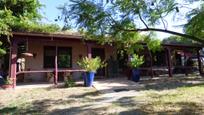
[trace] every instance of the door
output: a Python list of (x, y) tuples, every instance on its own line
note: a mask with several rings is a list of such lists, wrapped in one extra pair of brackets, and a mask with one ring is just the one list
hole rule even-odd
[[(105, 59), (105, 52), (104, 48), (92, 48), (92, 52), (91, 50), (92, 54), (93, 59), (94, 58), (97, 57), (97, 56), (101, 58), (102, 61), (106, 60)], [(105, 68), (100, 68), (102, 69), (98, 69), (96, 75), (97, 76), (105, 76)]]

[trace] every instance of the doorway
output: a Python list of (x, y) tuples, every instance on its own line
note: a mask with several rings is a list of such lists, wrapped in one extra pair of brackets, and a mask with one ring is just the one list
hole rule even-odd
[[(100, 57), (102, 61), (105, 60), (105, 52), (104, 48), (92, 48), (91, 53), (92, 51), (92, 56), (93, 58), (98, 57)], [(105, 76), (105, 68), (101, 68), (97, 70), (96, 75), (97, 76)]]

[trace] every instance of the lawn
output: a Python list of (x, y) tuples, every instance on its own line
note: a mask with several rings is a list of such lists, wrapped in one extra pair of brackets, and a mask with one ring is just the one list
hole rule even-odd
[(131, 97), (122, 97), (115, 101), (111, 102), (104, 102), (104, 98), (101, 93), (97, 92), (94, 88), (87, 88), (79, 86), (71, 88), (47, 88), (33, 89), (9, 90), (0, 90), (0, 114), (51, 114), (55, 115), (57, 114), (62, 115), (66, 114), (70, 115), (76, 115), (80, 114), (84, 115), (107, 114), (119, 115), (150, 114), (177, 114), (181, 115), (192, 114), (204, 114), (204, 78), (197, 76), (183, 77), (169, 79), (169, 78), (158, 80), (159, 79), (145, 80), (140, 83), (145, 85), (145, 87), (134, 92), (141, 94)]

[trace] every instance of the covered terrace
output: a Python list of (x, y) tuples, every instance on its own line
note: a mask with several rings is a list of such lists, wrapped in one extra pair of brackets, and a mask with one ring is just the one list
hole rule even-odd
[[(152, 77), (159, 74), (168, 74), (169, 77), (173, 77), (173, 74), (176, 74), (180, 72), (187, 75), (191, 69), (192, 70), (193, 68), (197, 68), (197, 69), (201, 75), (203, 73), (202, 66), (202, 61), (201, 57), (202, 47), (201, 45), (194, 44), (190, 45), (178, 44), (167, 44), (163, 43), (162, 46), (162, 50), (154, 53), (148, 50), (146, 47), (142, 53), (142, 55), (145, 55), (145, 62), (143, 66), (139, 69), (145, 73), (146, 73)], [(189, 64), (189, 62), (188, 62), (191, 57), (194, 57), (197, 63), (196, 65)]]
[[(107, 51), (108, 51), (112, 52), (112, 48), (110, 46), (104, 45), (105, 46), (97, 45), (95, 42), (91, 41), (84, 40), (83, 37), (77, 34), (59, 34), (37, 33), (29, 33), (17, 32), (13, 32), (13, 36), (11, 40), (10, 53), (10, 59), (9, 75), (13, 82), (13, 88), (17, 87), (16, 86), (17, 79), (21, 79), (21, 75), (22, 76), (26, 77), (26, 75), (29, 75), (36, 78), (40, 76), (44, 76), (44, 74), (49, 73), (53, 73), (54, 75), (53, 83), (58, 85), (59, 75), (61, 73), (70, 73), (82, 72), (86, 71), (77, 67), (76, 63), (78, 59), (84, 56), (92, 57), (92, 48), (103, 48)], [(23, 67), (19, 66), (19, 64), (18, 59), (22, 57), (25, 58), (24, 62)], [(60, 61), (61, 58), (65, 58), (69, 61)], [(24, 51), (22, 52), (18, 50), (23, 47)], [(46, 53), (45, 50), (47, 47), (48, 51)], [(109, 54), (106, 51), (107, 57)], [(23, 42), (24, 46), (22, 46), (21, 48), (21, 46)], [(71, 55), (65, 55), (65, 53), (69, 54)], [(47, 57), (44, 56), (47, 55)]]

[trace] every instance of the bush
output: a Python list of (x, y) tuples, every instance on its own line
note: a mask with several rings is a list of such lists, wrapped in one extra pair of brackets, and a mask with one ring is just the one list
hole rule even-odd
[(8, 79), (4, 80), (4, 84), (7, 85), (9, 85), (13, 83), (11, 79), (7, 78)]
[(69, 88), (70, 87), (74, 87), (75, 85), (75, 81), (71, 79), (69, 79), (65, 81), (65, 87)]
[(76, 63), (82, 68), (89, 72), (95, 72), (100, 68), (102, 68), (106, 66), (106, 63), (104, 61), (100, 61), (102, 60), (98, 57), (94, 58), (90, 58), (86, 57)]
[(137, 68), (143, 64), (144, 62), (143, 56), (140, 56), (136, 54), (131, 55), (133, 56), (130, 61), (130, 66), (133, 68)]
[(75, 86), (75, 81), (73, 80), (71, 75), (66, 75), (65, 73), (65, 78), (66, 78), (64, 82), (66, 88), (73, 87)]

